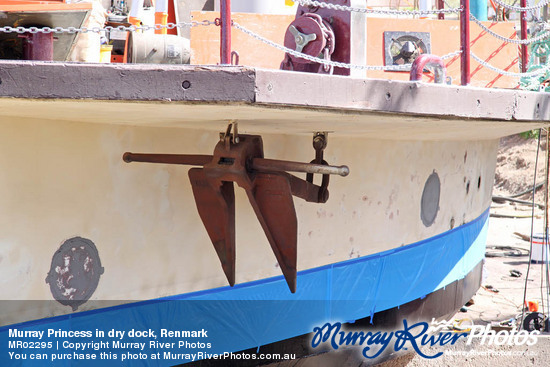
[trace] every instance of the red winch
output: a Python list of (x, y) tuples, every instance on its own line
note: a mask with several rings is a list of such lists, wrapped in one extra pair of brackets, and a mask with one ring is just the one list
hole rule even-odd
[[(343, 75), (350, 75), (350, 69), (316, 62), (313, 58), (328, 61), (334, 61), (348, 64), (350, 63), (363, 64), (366, 53), (364, 49), (366, 37), (366, 24), (361, 14), (352, 16), (352, 12), (310, 5), (299, 5), (295, 19), (289, 26), (285, 34), (284, 46), (300, 53), (308, 55), (308, 59), (287, 52), (281, 64), (281, 69), (316, 73)], [(328, 2), (334, 6), (361, 7), (366, 6), (366, 1), (348, 0), (332, 0)]]
[[(335, 37), (334, 32), (330, 24), (319, 15), (312, 13), (306, 13), (292, 22), (285, 35), (284, 46), (314, 57), (318, 57), (325, 60), (330, 60), (335, 48)], [(282, 63), (281, 68), (287, 70), (305, 71), (308, 72), (333, 74), (333, 67), (328, 65), (316, 63), (287, 53), (285, 59)]]

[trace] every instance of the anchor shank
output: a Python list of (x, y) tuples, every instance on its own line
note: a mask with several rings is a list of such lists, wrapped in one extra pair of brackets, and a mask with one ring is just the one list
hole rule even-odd
[(334, 166), (319, 164), (307, 163), (279, 160), (259, 158), (254, 158), (251, 164), (251, 168), (260, 171), (282, 172), (286, 171), (325, 174), (334, 174), (342, 176), (347, 176), (349, 173), (349, 168), (346, 166)]
[(187, 165), (198, 166), (202, 166), (212, 161), (213, 157), (212, 155), (186, 155), (178, 154), (147, 154), (126, 152), (123, 156), (123, 160), (128, 163), (133, 162), (159, 163), (168, 164)]
[(288, 173), (283, 173), (289, 182), (291, 189), (292, 195), (300, 198), (308, 202), (321, 203), (325, 203), (328, 199), (328, 189), (326, 192), (327, 194), (321, 197), (320, 198), (319, 192), (321, 187), (306, 181)]

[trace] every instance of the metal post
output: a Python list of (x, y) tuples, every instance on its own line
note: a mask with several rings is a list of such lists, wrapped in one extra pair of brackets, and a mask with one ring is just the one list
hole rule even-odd
[[(521, 72), (526, 72), (528, 64), (529, 57), (528, 52), (528, 44), (521, 44)], [(521, 11), (520, 13), (521, 39), (523, 40), (527, 40), (527, 11)], [(527, 0), (520, 0), (520, 7), (527, 7)]]
[[(348, 39), (350, 47), (349, 62), (350, 64), (366, 66), (367, 64), (367, 17), (366, 13), (356, 12), (350, 13), (349, 34), (350, 35)], [(367, 69), (363, 70), (353, 68), (348, 70), (351, 77), (363, 78), (367, 78)], [(348, 2), (349, 6), (356, 8), (366, 9), (368, 3), (364, 0), (353, 0)]]
[(470, 84), (470, 38), (469, 25), (470, 9), (469, 0), (461, 0), (460, 2), (462, 9), (460, 16), (460, 39), (461, 61), (461, 85), (465, 86), (466, 85)]
[[(443, 10), (444, 8), (444, 1), (442, 0), (437, 0), (437, 9), (439, 10)], [(438, 13), (438, 19), (440, 20), (444, 20), (445, 18), (445, 17), (444, 13)]]
[(34, 60), (53, 61), (53, 41), (54, 43), (53, 33), (25, 33), (25, 34), (18, 36), (23, 39), (23, 60)]
[(231, 64), (231, 0), (220, 0), (220, 57), (222, 65), (226, 65)]

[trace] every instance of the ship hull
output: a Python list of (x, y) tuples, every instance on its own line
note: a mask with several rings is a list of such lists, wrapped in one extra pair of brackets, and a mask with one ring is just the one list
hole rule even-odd
[[(171, 338), (159, 335), (164, 342), (185, 343), (169, 358), (162, 361), (149, 361), (148, 365), (162, 366), (193, 362), (199, 365), (242, 365), (243, 360), (211, 359), (200, 363), (193, 361), (198, 350), (207, 350), (200, 359), (208, 359), (208, 355), (223, 355), (229, 351), (238, 355), (267, 354), (277, 356), (272, 360), (266, 358), (265, 363), (277, 361), (284, 355), (300, 358), (306, 355), (310, 358), (330, 350), (330, 346), (312, 347), (312, 331), (328, 322), (350, 323), (355, 330), (382, 330), (403, 329), (403, 319), (411, 323), (449, 317), (474, 294), (480, 283), (488, 216), (486, 212), (473, 221), (434, 238), (388, 251), (300, 272), (298, 276), (299, 289), (295, 295), (290, 294), (282, 276), (249, 282), (233, 287), (224, 287), (140, 302), (132, 302), (117, 306), (102, 307), (102, 301), (89, 301), (88, 307), (99, 307), (94, 310), (70, 314), (1, 327), (0, 334), (3, 343), (8, 344), (10, 330), (86, 330), (103, 331), (107, 336), (110, 330), (154, 330), (160, 334), (162, 329), (196, 331), (207, 330), (207, 338)], [(147, 344), (143, 352), (149, 354), (164, 353), (166, 349)], [(391, 347), (375, 362), (394, 357)], [(22, 306), (51, 304), (53, 302), (18, 302)], [(95, 343), (113, 338), (94, 338)], [(103, 363), (117, 365), (118, 361), (104, 361)], [(93, 352), (92, 347), (82, 351)]]
[[(541, 95), (507, 91), (482, 93), (477, 90), (396, 82), (368, 81), (340, 77), (231, 68), (168, 68), (159, 74), (155, 68), (141, 66), (119, 67), (9, 63), (1, 70), (0, 141), (2, 176), (0, 180), (0, 217), (5, 224), (0, 239), (2, 307), (0, 337), (3, 344), (12, 329), (29, 330), (116, 330), (208, 330), (208, 354), (241, 351), (298, 337), (329, 321), (384, 320), (382, 312), (421, 305), (434, 294), (442, 294), (447, 308), (420, 313), (428, 320), (451, 313), (477, 288), (480, 265), (484, 252), (499, 136), (539, 126), (547, 111), (539, 108)], [(311, 143), (314, 132), (329, 132), (324, 159), (330, 164), (350, 166), (350, 175), (331, 178), (328, 201), (322, 205), (293, 198), (297, 217), (298, 271), (296, 293), (291, 293), (264, 232), (243, 190), (236, 188), (236, 286), (230, 287), (197, 210), (186, 166), (123, 162), (123, 152), (211, 154), (228, 121), (237, 121), (241, 133), (262, 135), (265, 158), (309, 162), (315, 156)], [(160, 366), (191, 361), (182, 354), (157, 362)], [(447, 292), (447, 287), (468, 283), (465, 292)], [(315, 92), (328, 88), (334, 91), (331, 97)], [(83, 271), (72, 271), (72, 264), (80, 264)], [(74, 81), (89, 81), (83, 89)], [(162, 353), (154, 344), (150, 353)], [(181, 91), (183, 78), (189, 90)], [(96, 84), (88, 78), (102, 76)]]
[[(2, 268), (5, 299), (12, 300), (2, 315), (4, 338), (11, 329), (61, 329), (82, 330), (93, 324), (96, 329), (134, 329), (207, 330), (212, 345), (206, 352), (221, 354), (270, 344), (303, 335), (330, 320), (349, 322), (368, 318), (422, 298), (466, 278), (483, 259), (497, 141), (383, 141), (330, 134), (325, 160), (350, 166), (351, 175), (331, 179), (329, 201), (323, 205), (294, 199), (298, 220), (298, 273), (296, 294), (291, 293), (243, 191), (236, 189), (237, 225), (237, 285), (229, 287), (213, 247), (197, 213), (186, 167), (122, 162), (123, 151), (207, 153), (206, 147), (216, 142), (216, 132), (187, 129), (157, 129), (107, 124), (77, 124), (17, 119), (3, 122), (3, 148), (11, 160), (4, 170), (2, 217), (15, 223), (4, 231), (3, 259), (15, 259)], [(69, 243), (88, 240), (95, 246), (102, 269), (96, 288), (86, 301), (73, 304), (64, 295), (72, 290), (58, 284), (56, 256)], [(309, 161), (311, 136), (264, 134), (266, 158)], [(27, 270), (24, 281), (16, 283), (13, 276)], [(189, 362), (184, 358), (174, 358), (169, 363)], [(431, 195), (431, 202), (424, 202), (425, 195)], [(11, 276), (14, 286), (7, 286)], [(179, 353), (195, 351), (178, 349)], [(151, 353), (162, 352), (152, 347)]]

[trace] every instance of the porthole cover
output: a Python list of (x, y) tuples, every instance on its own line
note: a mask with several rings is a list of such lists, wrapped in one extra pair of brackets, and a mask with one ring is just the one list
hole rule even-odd
[(75, 237), (65, 241), (59, 249), (54, 253), (51, 264), (51, 267), (46, 279), (54, 299), (64, 305), (71, 306), (74, 311), (88, 300), (97, 288), (100, 276), (104, 272), (104, 268), (102, 267), (96, 246), (91, 240), (79, 237)]
[(435, 220), (439, 209), (440, 189), (440, 180), (435, 170), (428, 178), (425, 184), (422, 195), (421, 202), (421, 217), (423, 224), (427, 227), (431, 226)]

